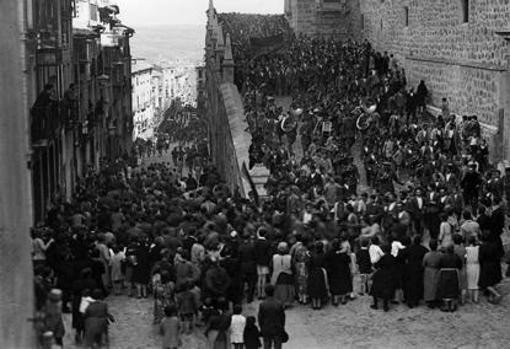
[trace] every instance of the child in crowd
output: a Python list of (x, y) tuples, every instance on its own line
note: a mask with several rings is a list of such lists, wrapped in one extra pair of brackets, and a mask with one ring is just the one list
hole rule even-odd
[(163, 337), (162, 349), (177, 349), (180, 345), (180, 329), (179, 320), (177, 317), (177, 309), (173, 306), (167, 306), (164, 310), (165, 315), (164, 319), (160, 322), (160, 332)]
[(369, 291), (369, 287), (368, 283), (372, 272), (372, 266), (370, 258), (368, 246), (369, 246), (369, 239), (362, 239), (360, 243), (361, 247), (356, 253), (356, 263), (357, 263), (360, 275), (360, 287), (359, 294), (363, 295)]
[(122, 288), (123, 284), (124, 276), (122, 272), (122, 263), (124, 263), (126, 257), (125, 256), (124, 251), (117, 245), (112, 248), (113, 254), (110, 260), (111, 274), (112, 281), (113, 285), (113, 290), (115, 295), (120, 295), (122, 292)]
[(176, 297), (177, 307), (178, 312), (182, 325), (183, 333), (188, 334), (192, 332), (193, 328), (193, 324), (194, 316), (197, 312), (199, 307), (195, 295), (192, 290), (193, 286), (193, 282), (187, 281), (182, 284), (181, 288), (181, 292), (177, 293)]
[(257, 349), (261, 347), (261, 342), (260, 340), (261, 334), (256, 324), (256, 319), (253, 315), (246, 318), (246, 323), (243, 336), (245, 348), (248, 349)]
[(477, 244), (477, 238), (474, 236), (470, 236), (468, 240), (468, 245), (466, 248), (466, 265), (467, 283), (467, 287), (470, 298), (473, 303), (479, 303), (479, 285), (478, 285), (480, 274), (479, 251), (479, 247)]
[(241, 316), (242, 310), (242, 305), (236, 304), (233, 309), (233, 314), (231, 320), (230, 335), (230, 339), (234, 349), (243, 349), (244, 339), (243, 337), (246, 324), (246, 319), (242, 314)]

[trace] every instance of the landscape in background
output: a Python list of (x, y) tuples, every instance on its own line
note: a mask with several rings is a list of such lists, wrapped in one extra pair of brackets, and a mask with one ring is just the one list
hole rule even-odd
[(157, 135), (153, 132), (165, 118), (165, 113), (172, 103), (179, 105), (196, 107), (197, 93), (197, 67), (203, 64), (205, 32), (205, 25), (159, 25), (153, 26), (135, 27), (136, 33), (132, 40), (132, 54), (133, 60), (132, 71), (134, 128), (133, 138), (154, 139)]
[(132, 39), (132, 54), (134, 58), (145, 58), (147, 63), (159, 63), (163, 61), (173, 64), (179, 64), (181, 65), (192, 64), (196, 65), (203, 61), (204, 51), (205, 29), (205, 25), (169, 25), (167, 26), (135, 27), (136, 33)]

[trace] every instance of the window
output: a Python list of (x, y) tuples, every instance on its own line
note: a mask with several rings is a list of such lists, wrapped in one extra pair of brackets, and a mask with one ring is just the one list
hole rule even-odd
[(363, 13), (361, 16), (361, 29), (365, 29), (365, 18)]
[(462, 19), (462, 23), (468, 23), (469, 21), (469, 0), (461, 0)]
[(404, 9), (404, 23), (405, 27), (408, 27), (409, 25), (409, 7), (405, 6)]
[(380, 22), (380, 30), (383, 31), (383, 19), (381, 19)]

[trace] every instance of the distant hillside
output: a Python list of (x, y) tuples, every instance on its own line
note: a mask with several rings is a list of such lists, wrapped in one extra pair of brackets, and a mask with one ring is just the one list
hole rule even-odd
[(151, 64), (166, 61), (173, 63), (186, 64), (197, 64), (203, 61), (205, 36), (205, 24), (203, 25), (172, 25), (145, 27), (135, 27), (136, 32), (131, 41), (132, 53), (133, 58), (145, 58), (147, 63)]

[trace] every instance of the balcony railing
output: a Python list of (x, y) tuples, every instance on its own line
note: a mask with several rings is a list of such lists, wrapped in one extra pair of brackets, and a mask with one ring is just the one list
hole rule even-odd
[(54, 102), (48, 106), (42, 107), (31, 107), (31, 131), (32, 145), (36, 147), (42, 147), (47, 146), (49, 141), (57, 136), (64, 125), (67, 128), (74, 128), (78, 122), (78, 109), (75, 102), (68, 103), (58, 102)]
[(61, 124), (61, 116), (59, 105), (58, 103), (54, 103), (45, 107), (33, 107), (31, 110), (31, 127), (32, 143), (34, 147), (47, 146), (48, 142), (56, 135)]

